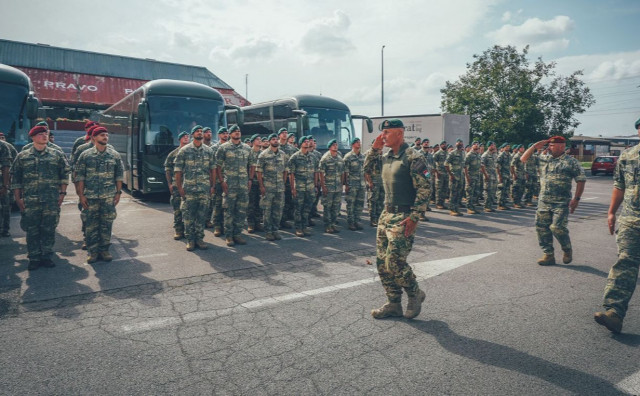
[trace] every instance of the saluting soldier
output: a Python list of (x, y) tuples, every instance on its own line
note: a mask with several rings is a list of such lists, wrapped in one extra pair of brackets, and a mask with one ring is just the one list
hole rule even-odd
[(189, 143), (189, 134), (185, 131), (183, 131), (178, 134), (179, 147), (178, 147), (168, 154), (164, 164), (166, 178), (170, 193), (170, 203), (173, 209), (174, 215), (173, 228), (174, 226), (174, 240), (179, 240), (184, 238), (184, 225), (181, 208), (181, 199), (179, 190), (176, 185), (174, 176), (175, 170), (175, 161), (181, 148), (185, 146)]
[(0, 186), (0, 237), (10, 237), (10, 216), (13, 197), (9, 190), (10, 188), (9, 182), (10, 178), (10, 167), (13, 161), (17, 157), (18, 153), (14, 146), (6, 141), (4, 133), (0, 132), (0, 181), (3, 183)]
[(463, 189), (464, 161), (464, 145), (461, 139), (457, 139), (455, 149), (448, 154), (445, 163), (445, 168), (449, 178), (450, 197), (449, 204), (450, 215), (455, 216), (462, 216), (460, 208)]
[[(383, 157), (382, 175), (385, 193), (385, 208), (379, 219), (376, 242), (377, 253), (376, 266), (388, 300), (381, 308), (372, 310), (371, 315), (377, 319), (404, 316), (401, 302), (403, 290), (408, 294), (408, 305), (404, 314), (405, 318), (412, 319), (420, 313), (422, 303), (425, 299), (425, 293), (421, 291), (411, 267), (407, 262), (407, 258), (412, 248), (416, 228), (419, 221), (419, 216), (426, 208), (426, 203), (430, 195), (429, 175), (424, 157), (404, 142), (404, 126), (401, 120), (393, 119), (382, 122), (382, 134), (377, 137), (372, 148), (367, 155), (379, 156)], [(392, 148), (389, 152), (382, 156), (383, 145)]]
[(370, 154), (374, 148), (370, 148), (365, 155), (365, 159), (363, 167), (364, 175), (369, 191), (369, 196), (368, 201), (370, 217), (370, 225), (373, 227), (377, 227), (379, 217), (383, 210), (385, 197), (384, 192), (384, 188), (382, 182), (382, 157)]
[(261, 196), (260, 206), (263, 211), (264, 227), (266, 233), (265, 238), (269, 241), (280, 240), (281, 237), (278, 231), (284, 205), (284, 194), (287, 176), (286, 172), (287, 162), (287, 155), (279, 149), (279, 144), (277, 134), (271, 134), (268, 138), (270, 146), (259, 155), (256, 168), (257, 178)]
[(435, 153), (434, 156), (436, 178), (436, 195), (435, 197), (437, 209), (444, 209), (444, 203), (448, 194), (449, 184), (449, 177), (445, 167), (445, 163), (448, 154), (446, 141), (442, 141), (440, 144), (440, 150)]
[(323, 219), (326, 233), (338, 233), (337, 220), (340, 210), (343, 190), (345, 166), (344, 161), (338, 152), (338, 145), (336, 139), (331, 139), (326, 147), (330, 150), (324, 154), (320, 162), (319, 168), (320, 178), (323, 194), (322, 200), (323, 208)]
[(510, 183), (511, 179), (510, 174), (510, 145), (507, 143), (503, 143), (500, 147), (501, 151), (496, 160), (497, 173), (498, 177), (498, 191), (497, 195), (498, 203), (498, 210), (506, 210), (511, 209), (507, 206), (507, 202), (510, 189)]
[(249, 199), (247, 211), (248, 232), (251, 233), (264, 230), (261, 224), (262, 216), (260, 205), (260, 187), (257, 178), (256, 169), (258, 158), (262, 151), (261, 148), (261, 139), (258, 134), (254, 134), (250, 139), (249, 144), (251, 145), (251, 149), (249, 157), (249, 177), (251, 181), (251, 187), (249, 190)]
[(223, 192), (224, 225), (227, 246), (245, 245), (246, 241), (241, 235), (246, 220), (248, 201), (248, 192), (251, 187), (251, 181), (248, 173), (250, 150), (241, 140), (241, 131), (239, 126), (234, 124), (229, 129), (231, 140), (219, 147), (216, 156), (217, 169)]
[(522, 203), (522, 198), (524, 193), (524, 189), (526, 181), (525, 164), (520, 159), (524, 151), (523, 145), (519, 144), (514, 149), (515, 152), (512, 159), (510, 168), (513, 182), (511, 190), (511, 193), (514, 204), (514, 208), (520, 209), (523, 208)]
[(484, 176), (485, 193), (484, 212), (489, 213), (495, 211), (494, 206), (496, 200), (496, 196), (498, 180), (496, 161), (497, 158), (495, 141), (488, 141), (487, 144), (488, 150), (484, 152), (481, 158), (482, 168), (482, 172)]
[(344, 156), (345, 178), (346, 185), (345, 190), (345, 196), (347, 207), (347, 216), (348, 228), (353, 231), (357, 230), (361, 230), (364, 228), (358, 223), (364, 206), (365, 184), (363, 170), (364, 160), (364, 156), (361, 152), (361, 143), (360, 139), (356, 137), (351, 142), (352, 150)]
[[(530, 207), (535, 206), (533, 203), (533, 197), (537, 195), (538, 177), (539, 157), (536, 152), (530, 157), (525, 164), (525, 173), (526, 181), (525, 185), (524, 202), (525, 205)], [(531, 142), (528, 147), (529, 148), (534, 145)]]
[(187, 241), (186, 249), (191, 252), (197, 247), (201, 249), (207, 249), (204, 239), (204, 230), (207, 212), (211, 195), (215, 192), (214, 182), (216, 163), (210, 148), (203, 144), (203, 137), (202, 126), (196, 124), (190, 132), (193, 138), (192, 142), (181, 148), (176, 157), (174, 168), (176, 185), (180, 194), (184, 226), (184, 234)]
[(465, 158), (464, 163), (464, 171), (466, 180), (467, 204), (467, 214), (477, 214), (475, 205), (477, 204), (478, 196), (481, 192), (482, 165), (481, 157), (479, 153), (479, 141), (472, 141), (471, 149)]
[(88, 254), (87, 263), (91, 264), (99, 260), (110, 261), (114, 258), (109, 252), (113, 222), (117, 216), (116, 206), (119, 202), (122, 192), (122, 185), (124, 170), (123, 164), (119, 153), (107, 145), (109, 138), (107, 129), (101, 126), (92, 129), (92, 136), (95, 145), (81, 154), (75, 167), (76, 186), (80, 203), (82, 204), (85, 215), (85, 228), (86, 242)]
[[(567, 264), (572, 261), (572, 247), (567, 226), (569, 214), (574, 212), (578, 205), (584, 189), (586, 181), (584, 170), (578, 161), (565, 153), (566, 139), (561, 136), (555, 136), (547, 140), (540, 141), (526, 151), (520, 159), (524, 164), (535, 150), (548, 143), (550, 155), (541, 158), (541, 170), (542, 188), (538, 202), (536, 217), (536, 228), (539, 244), (545, 255), (538, 261), (538, 265), (555, 265), (553, 237), (557, 239), (564, 253), (563, 258), (563, 263)], [(576, 182), (575, 194), (572, 199), (572, 179)]]
[(299, 141), (300, 150), (294, 153), (288, 160), (287, 165), (287, 169), (292, 197), (294, 205), (294, 218), (296, 233), (297, 237), (311, 236), (311, 231), (309, 228), (309, 216), (314, 197), (316, 173), (318, 171), (315, 160), (308, 152), (310, 136), (302, 136)]
[[(28, 132), (34, 143), (32, 147), (19, 153), (16, 158), (11, 169), (12, 181), (11, 185), (16, 203), (22, 214), (20, 226), (26, 233), (27, 246), (29, 262), (28, 270), (37, 270), (40, 266), (47, 267), (55, 266), (51, 258), (55, 241), (55, 230), (58, 224), (60, 215), (60, 208), (66, 193), (70, 168), (63, 154), (47, 145), (48, 141), (48, 129), (43, 126), (36, 126)], [(3, 187), (3, 192), (9, 183), (4, 178)], [(6, 161), (0, 160), (5, 172)]]
[[(213, 224), (214, 228), (214, 236), (218, 237), (224, 234), (224, 210), (222, 206), (223, 202), (223, 191), (220, 179), (217, 175), (217, 170), (215, 170), (216, 175), (215, 178), (216, 182), (215, 187), (215, 193), (213, 194), (212, 205), (213, 207), (212, 216), (210, 220)], [(215, 161), (215, 157), (220, 146), (229, 140), (229, 130), (225, 127), (220, 127), (217, 132), (218, 138), (218, 143), (211, 145), (212, 153)]]

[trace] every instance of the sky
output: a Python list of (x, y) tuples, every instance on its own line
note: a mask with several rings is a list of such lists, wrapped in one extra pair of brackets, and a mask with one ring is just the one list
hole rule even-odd
[(640, 0), (539, 0), (535, 1), (477, 0), (324, 0), (320, 1), (250, 0), (223, 1), (219, 0), (112, 0), (105, 2), (86, 0), (0, 0), (0, 38), (4, 39), (200, 66), (204, 66), (254, 103), (297, 94), (321, 94), (345, 102), (354, 114), (381, 116), (382, 49), (384, 45), (384, 116), (440, 113), (441, 89), (447, 81), (454, 81), (464, 73), (474, 54), (480, 54), (494, 45), (530, 46), (529, 57), (532, 64), (539, 57), (546, 62), (556, 62), (558, 75), (568, 75), (577, 70), (584, 70), (583, 78), (594, 95), (596, 104), (577, 117), (581, 123), (574, 134), (589, 136), (633, 135), (633, 124), (640, 116)]

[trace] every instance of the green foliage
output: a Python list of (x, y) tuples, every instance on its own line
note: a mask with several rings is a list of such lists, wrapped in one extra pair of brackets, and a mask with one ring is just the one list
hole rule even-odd
[(582, 113), (595, 102), (593, 96), (580, 78), (582, 71), (577, 71), (566, 77), (555, 75), (555, 62), (544, 63), (540, 57), (532, 66), (527, 59), (528, 46), (520, 54), (514, 46), (495, 46), (478, 55), (474, 55), (475, 62), (467, 65), (467, 72), (454, 82), (447, 81), (442, 91), (441, 109), (446, 113), (470, 114), (472, 138), (485, 141), (492, 140), (499, 142), (522, 143), (535, 142), (554, 135), (572, 136), (579, 123), (573, 115)]

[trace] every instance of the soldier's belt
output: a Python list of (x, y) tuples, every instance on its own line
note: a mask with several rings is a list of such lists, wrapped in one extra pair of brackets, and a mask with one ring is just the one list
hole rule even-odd
[(395, 206), (385, 205), (385, 210), (389, 213), (407, 213), (411, 211), (411, 207), (407, 205), (401, 205)]

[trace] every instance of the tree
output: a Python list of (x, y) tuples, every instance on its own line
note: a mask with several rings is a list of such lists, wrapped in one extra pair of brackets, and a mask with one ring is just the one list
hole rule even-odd
[(595, 102), (593, 96), (580, 78), (583, 71), (576, 71), (567, 77), (557, 76), (554, 70), (556, 62), (544, 63), (540, 57), (531, 68), (527, 59), (528, 45), (520, 54), (514, 46), (494, 46), (481, 54), (473, 56), (475, 60), (472, 64), (467, 64), (467, 72), (454, 82), (447, 81), (445, 88), (441, 89), (442, 96), (441, 107), (444, 113), (470, 114), (472, 138), (486, 141), (491, 140), (499, 142), (521, 143), (534, 142), (555, 135), (572, 136), (576, 127), (580, 124), (574, 116), (583, 112)]

